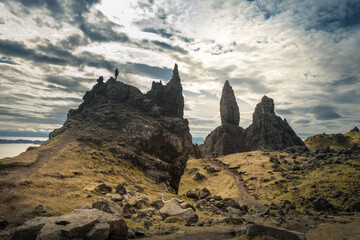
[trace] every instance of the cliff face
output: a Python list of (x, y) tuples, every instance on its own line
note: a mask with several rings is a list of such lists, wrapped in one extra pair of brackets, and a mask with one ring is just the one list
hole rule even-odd
[(285, 119), (283, 120), (275, 114), (274, 109), (274, 103), (273, 99), (264, 96), (261, 101), (256, 107), (253, 116), (253, 122), (246, 130), (246, 143), (249, 149), (258, 149), (265, 148), (271, 150), (281, 150), (293, 146), (304, 146), (304, 142), (300, 139), (289, 125)]
[(182, 93), (182, 88), (176, 64), (173, 77), (168, 84), (164, 86), (160, 83), (153, 83), (152, 89), (145, 95), (137, 88), (118, 81), (113, 78), (104, 83), (100, 80), (93, 88), (84, 95), (83, 102), (78, 109), (69, 111), (68, 118), (63, 127), (50, 134), (50, 138), (54, 138), (58, 135), (70, 131), (76, 134), (78, 140), (95, 146), (106, 145), (111, 153), (118, 158), (130, 160), (134, 164), (148, 176), (152, 178), (158, 183), (163, 182), (176, 191), (182, 174), (185, 168), (188, 157), (194, 150), (187, 120), (183, 118), (183, 111), (184, 103)]
[(274, 113), (274, 103), (273, 99), (264, 96), (259, 104), (257, 104), (253, 117), (253, 122), (246, 130), (238, 126), (240, 118), (239, 110), (234, 93), (228, 81), (226, 81), (224, 85), (220, 102), (220, 112), (222, 125), (213, 130), (206, 138), (204, 143), (201, 147), (203, 155), (208, 156), (216, 153), (223, 155), (233, 153), (249, 151), (261, 149), (277, 150), (281, 150), (291, 146), (305, 146), (302, 141), (291, 128), (285, 119), (283, 120)]

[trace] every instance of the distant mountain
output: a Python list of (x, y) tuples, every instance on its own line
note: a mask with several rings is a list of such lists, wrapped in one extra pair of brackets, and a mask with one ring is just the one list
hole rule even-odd
[(45, 142), (46, 141), (36, 140), (30, 140), (20, 139), (12, 140), (4, 139), (0, 139), (0, 144), (34, 144), (39, 145)]

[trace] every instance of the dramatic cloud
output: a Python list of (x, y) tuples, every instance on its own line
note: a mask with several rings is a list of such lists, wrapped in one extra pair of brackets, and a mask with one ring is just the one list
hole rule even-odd
[(178, 1), (162, 0), (122, 0), (0, 0), (0, 135), (23, 134), (46, 134), (60, 125), (65, 120), (68, 109), (77, 107), (81, 102), (82, 95), (96, 83), (96, 79), (101, 75), (107, 78), (112, 75), (115, 68), (120, 69), (119, 80), (136, 86), (145, 93), (150, 89), (152, 81), (169, 81), (174, 63), (178, 63), (184, 91), (185, 103), (185, 117), (189, 119), (191, 131), (194, 137), (204, 137), (220, 123), (219, 101), (224, 80), (229, 80), (235, 92), (241, 115), (240, 126), (246, 127), (251, 123), (253, 110), (264, 94), (274, 99), (276, 113), (287, 120), (298, 134), (303, 138), (319, 132), (345, 132), (359, 124), (360, 114), (360, 2), (356, 0), (301, 1), (295, 0), (185, 0)]

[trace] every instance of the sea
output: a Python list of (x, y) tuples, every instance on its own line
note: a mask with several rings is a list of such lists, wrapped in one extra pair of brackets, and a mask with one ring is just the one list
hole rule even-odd
[[(13, 157), (17, 156), (21, 153), (25, 151), (31, 146), (40, 146), (35, 144), (29, 143), (31, 144), (15, 143), (9, 143), (11, 144), (5, 143), (7, 144), (0, 144), (0, 161), (2, 158), (9, 157)], [(39, 137), (12, 137), (0, 136), (0, 139), (13, 140), (22, 139), (27, 140), (31, 140), (35, 141), (36, 140), (45, 141), (49, 138)]]

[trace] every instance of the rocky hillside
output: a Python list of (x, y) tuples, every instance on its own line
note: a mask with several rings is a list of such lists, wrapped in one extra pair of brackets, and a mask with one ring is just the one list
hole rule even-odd
[(228, 81), (226, 81), (223, 88), (220, 104), (221, 125), (214, 130), (207, 136), (203, 145), (201, 145), (201, 149), (204, 156), (210, 156), (216, 153), (223, 155), (232, 153), (249, 151), (261, 149), (280, 150), (293, 146), (305, 146), (302, 141), (291, 128), (285, 119), (283, 120), (274, 113), (274, 103), (273, 99), (264, 96), (261, 101), (256, 107), (253, 116), (253, 123), (246, 129), (244, 129), (239, 126), (240, 116), (239, 110), (233, 90)]
[(350, 149), (358, 147), (360, 144), (360, 133), (358, 128), (354, 127), (352, 130), (344, 134), (341, 133), (337, 134), (326, 134), (324, 133), (315, 135), (307, 138), (304, 143), (305, 143), (307, 147), (313, 151), (329, 148), (336, 150), (346, 149)]
[[(52, 132), (48, 141), (37, 148), (32, 148), (17, 157), (3, 159), (0, 164), (0, 201), (2, 206), (0, 215), (7, 215), (14, 224), (38, 213), (34, 210), (37, 205), (47, 205), (47, 214), (56, 214), (69, 211), (82, 201), (90, 204), (92, 196), (96, 186), (105, 182), (115, 185), (125, 181), (133, 183), (137, 179), (147, 186), (148, 190), (158, 192), (162, 191), (176, 193), (189, 156), (194, 150), (187, 120), (183, 118), (184, 100), (182, 94), (182, 88), (177, 65), (175, 65), (172, 78), (166, 85), (154, 82), (150, 91), (144, 94), (137, 88), (111, 78), (105, 82), (101, 76), (94, 87), (84, 95), (82, 104), (76, 109), (69, 111), (67, 120), (62, 127)], [(55, 188), (62, 189), (63, 193), (57, 192)], [(166, 102), (163, 97), (167, 96)]]

